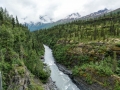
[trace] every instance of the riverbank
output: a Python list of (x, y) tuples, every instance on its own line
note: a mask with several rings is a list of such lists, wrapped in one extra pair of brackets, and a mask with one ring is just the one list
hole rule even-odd
[[(51, 75), (50, 76), (53, 82), (52, 83), (50, 79), (50, 83), (54, 84), (58, 87), (57, 88), (53, 88), (53, 90), (57, 90), (55, 89), (59, 90), (57, 89), (62, 90), (79, 90), (79, 88), (75, 85), (67, 74), (65, 74), (59, 70), (56, 64), (53, 56), (52, 51), (49, 47), (44, 45), (45, 49), (44, 59), (45, 67), (46, 70), (44, 71), (48, 71), (49, 68)], [(69, 70), (68, 73), (70, 73)], [(52, 84), (51, 87), (53, 87)], [(50, 84), (46, 84), (48, 85)], [(50, 86), (46, 86), (48, 87)]]
[(58, 66), (59, 70), (68, 75), (71, 79), (77, 86), (80, 90), (109, 90), (98, 83), (96, 82), (95, 82), (89, 85), (88, 82), (87, 84), (84, 77), (76, 77), (72, 75), (72, 71), (67, 69), (66, 67), (58, 63), (55, 64)]
[(50, 76), (47, 82), (44, 86), (44, 90), (59, 90), (55, 84), (54, 80), (53, 82)]
[[(82, 77), (83, 76), (79, 77), (73, 76), (72, 71), (67, 69), (65, 66), (60, 64), (55, 61), (54, 61), (60, 71), (61, 71), (65, 74), (69, 76), (73, 83), (76, 84), (77, 87), (81, 90), (97, 90), (95, 89), (100, 90), (109, 90), (107, 89), (101, 85), (99, 83), (95, 82), (91, 84), (89, 84), (86, 82), (86, 78)], [(53, 88), (56, 87), (55, 82), (53, 82), (51, 78), (50, 78), (45, 86), (45, 90), (59, 90), (56, 88), (57, 89)], [(44, 62), (44, 58), (42, 61)]]
[[(49, 77), (46, 84), (43, 85), (44, 89), (45, 90), (59, 90), (56, 85), (55, 83), (56, 82), (52, 80), (51, 77)], [(44, 64), (44, 69), (47, 69), (48, 68), (46, 64), (44, 63), (45, 61), (44, 56), (39, 57), (41, 58), (41, 60)]]

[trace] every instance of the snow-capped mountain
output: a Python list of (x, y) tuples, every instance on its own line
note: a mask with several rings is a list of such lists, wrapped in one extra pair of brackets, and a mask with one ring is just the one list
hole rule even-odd
[(31, 22), (26, 24), (31, 31), (36, 30), (42, 29), (45, 28), (49, 28), (56, 25), (66, 23), (71, 22), (75, 20), (84, 20), (92, 18), (95, 18), (103, 15), (111, 11), (106, 8), (105, 9), (97, 11), (98, 12), (94, 12), (88, 15), (81, 17), (81, 15), (77, 12), (78, 13), (73, 13), (69, 15), (64, 18), (57, 21), (53, 21), (55, 20), (46, 15), (42, 16), (39, 16), (39, 22), (33, 23), (35, 22)]
[(64, 23), (71, 22), (80, 18), (81, 18), (81, 15), (77, 12), (78, 13), (73, 13), (69, 15), (64, 18), (57, 21), (55, 22), (60, 23)]
[(109, 10), (106, 8), (102, 10), (100, 10), (98, 11), (90, 14), (90, 16), (95, 16), (107, 13), (111, 10)]
[[(53, 19), (46, 15), (42, 16), (41, 15), (37, 18), (39, 19), (38, 22), (34, 22), (30, 21), (31, 22), (24, 22), (25, 25), (28, 26), (28, 27), (31, 31), (36, 30), (38, 30), (42, 28), (46, 28), (47, 26), (45, 25), (52, 24), (54, 22)], [(27, 18), (23, 18), (24, 20), (25, 21), (26, 19)]]
[(106, 7), (105, 9), (97, 11), (98, 12), (94, 12), (88, 15), (82, 17), (79, 19), (84, 19), (95, 18), (105, 14), (110, 12), (112, 10), (108, 10)]
[(53, 19), (46, 15), (42, 16), (39, 16), (40, 21), (38, 22), (45, 23), (52, 23), (53, 21)]
[(42, 16), (40, 14), (39, 18), (39, 22), (32, 22), (32, 21), (28, 23), (25, 23), (28, 27), (30, 30), (36, 30), (44, 28), (48, 28), (53, 26), (56, 25), (63, 23), (70, 22), (75, 20), (81, 17), (79, 13), (73, 13), (69, 15), (64, 18), (57, 21), (54, 21), (53, 19), (46, 15)]
[(53, 19), (46, 15), (42, 16), (40, 15), (38, 18), (38, 22), (28, 21), (28, 18), (27, 17), (23, 18), (22, 17), (23, 23), (31, 25), (39, 25), (49, 23), (53, 23), (54, 22)]
[(77, 12), (78, 13), (73, 13), (67, 16), (65, 19), (77, 19), (81, 17), (81, 15)]

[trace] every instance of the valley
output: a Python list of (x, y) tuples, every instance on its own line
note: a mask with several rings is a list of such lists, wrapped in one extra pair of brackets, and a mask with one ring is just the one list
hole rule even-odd
[[(120, 83), (119, 79), (120, 71), (120, 63), (119, 59), (120, 55), (119, 51), (120, 49), (119, 44), (120, 40), (119, 35), (120, 35), (119, 16), (119, 11), (117, 12), (111, 12), (108, 14), (97, 18), (85, 20), (74, 21), (70, 23), (55, 26), (51, 28), (35, 31), (34, 32), (39, 40), (51, 47), (53, 50), (53, 54), (57, 63), (64, 65), (68, 69), (72, 71), (72, 75), (74, 79), (75, 79), (77, 83), (82, 81), (84, 83), (93, 90), (96, 90), (98, 86), (97, 90), (118, 90), (120, 89)], [(94, 86), (96, 86), (95, 87), (91, 87)]]
[[(7, 9), (0, 8), (0, 68), (1, 76), (0, 80), (2, 90), (53, 90), (51, 89), (57, 90), (59, 87), (59, 90), (116, 90), (120, 90), (120, 10), (119, 8), (115, 10), (111, 11), (107, 9), (101, 10), (82, 17), (79, 13), (73, 13), (64, 18), (59, 20), (55, 22), (49, 17), (49, 23), (45, 23), (39, 22), (35, 24), (32, 21), (31, 24), (21, 24), (18, 19), (18, 16), (14, 17), (8, 13)], [(45, 21), (44, 17), (40, 16), (39, 18)], [(50, 48), (46, 47), (49, 46)]]

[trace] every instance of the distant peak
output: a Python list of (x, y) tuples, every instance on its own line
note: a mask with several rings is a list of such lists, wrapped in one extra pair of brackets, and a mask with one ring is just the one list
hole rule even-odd
[(53, 19), (46, 15), (40, 16), (42, 15), (39, 16), (40, 22), (45, 23), (52, 23), (53, 21)]
[(26, 17), (20, 19), (26, 20), (27, 19), (27, 15)]
[(102, 12), (110, 11), (106, 8), (104, 8), (104, 9), (97, 11), (101, 13)]
[(104, 8), (104, 10), (109, 10), (106, 8)]
[(80, 18), (82, 16), (77, 12), (75, 13), (73, 13), (67, 16), (66, 19), (71, 19), (74, 18), (72, 19)]

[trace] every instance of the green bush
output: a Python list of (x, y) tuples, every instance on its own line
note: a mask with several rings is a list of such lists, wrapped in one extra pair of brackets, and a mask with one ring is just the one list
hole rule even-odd
[(115, 86), (114, 90), (120, 90), (120, 83), (117, 81), (115, 85)]
[(79, 67), (75, 66), (72, 70), (72, 74), (75, 76), (79, 75)]
[(112, 63), (110, 61), (112, 60), (108, 60), (111, 58), (105, 58), (105, 59), (99, 62), (100, 63), (96, 63), (90, 62), (89, 64), (85, 64), (80, 67), (78, 68), (80, 68), (84, 71), (89, 68), (94, 69), (99, 75), (104, 76), (109, 76), (113, 74), (112, 67)]
[(93, 82), (91, 77), (88, 73), (86, 76), (86, 79), (85, 79), (88, 84), (92, 84)]
[(37, 85), (31, 84), (29, 85), (27, 90), (43, 90), (43, 87)]
[(18, 67), (16, 68), (18, 72), (18, 75), (19, 73), (22, 77), (25, 73), (25, 68), (23, 67)]

